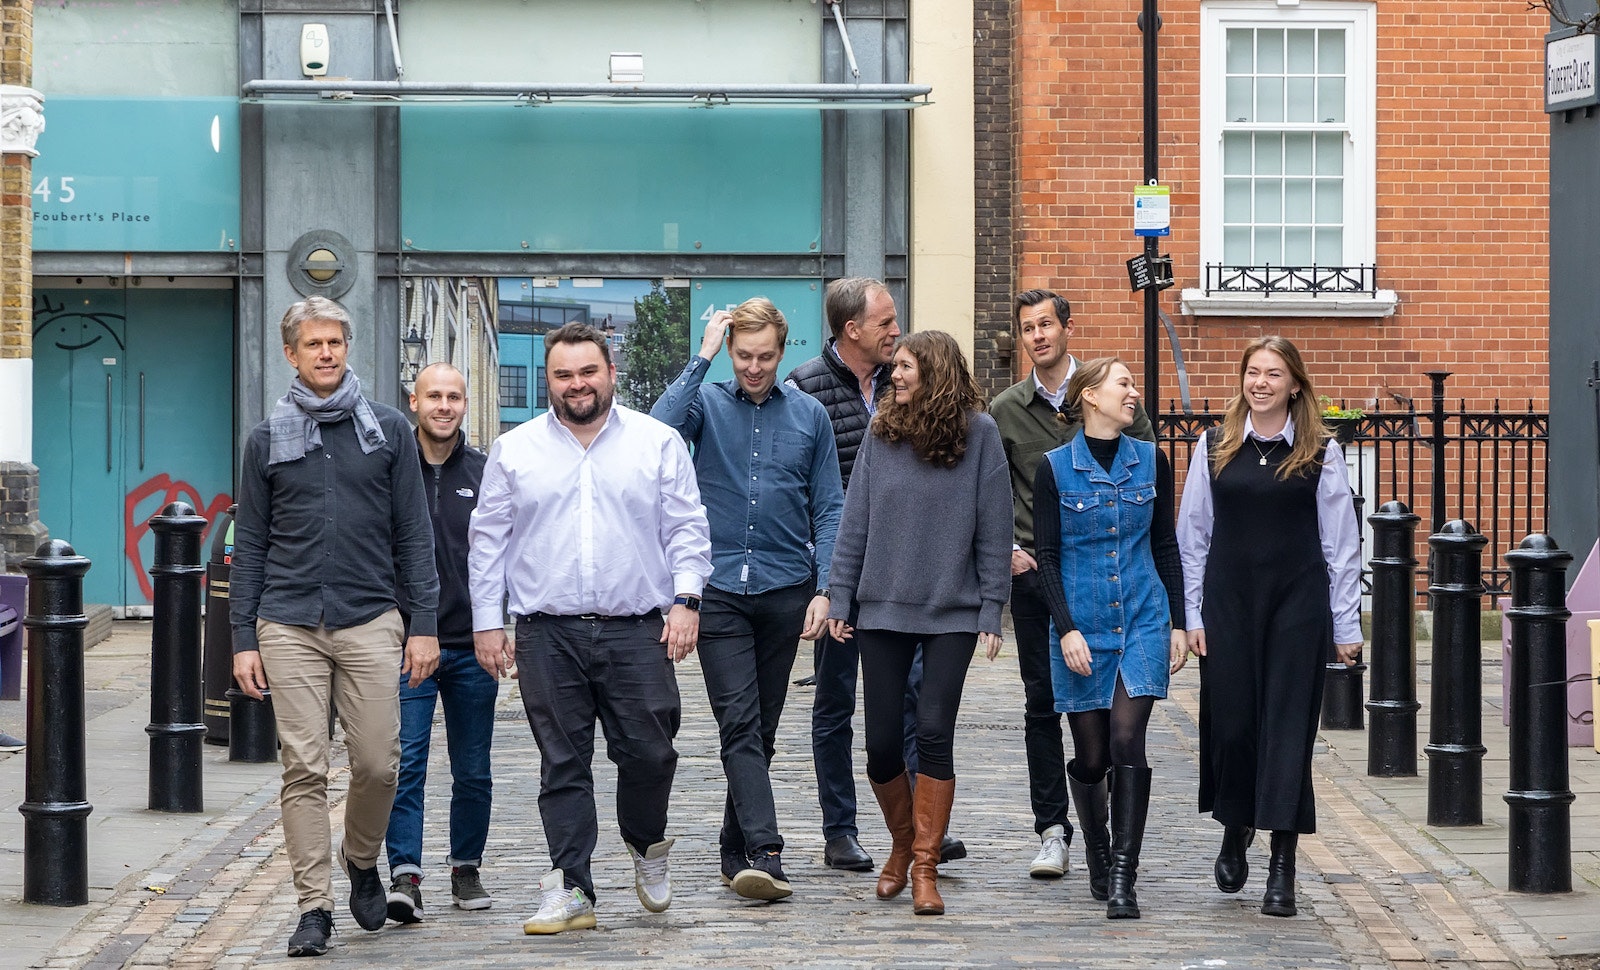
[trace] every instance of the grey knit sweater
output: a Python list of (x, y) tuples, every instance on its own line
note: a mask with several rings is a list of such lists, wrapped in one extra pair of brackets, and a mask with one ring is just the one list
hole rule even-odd
[(908, 633), (1001, 632), (1002, 609), (1010, 592), (1012, 506), (1008, 467), (997, 425), (987, 413), (973, 412), (971, 416), (968, 448), (961, 462), (951, 469), (924, 462), (906, 443), (888, 443), (869, 431), (858, 454), (847, 494), (830, 573), (831, 617), (851, 621), (855, 627)]

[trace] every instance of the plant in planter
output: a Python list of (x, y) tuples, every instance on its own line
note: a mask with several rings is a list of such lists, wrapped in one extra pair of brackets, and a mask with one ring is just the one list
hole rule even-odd
[(1320, 395), (1318, 399), (1323, 420), (1330, 430), (1343, 446), (1353, 443), (1359, 421), (1365, 414), (1364, 409), (1343, 407), (1325, 395)]

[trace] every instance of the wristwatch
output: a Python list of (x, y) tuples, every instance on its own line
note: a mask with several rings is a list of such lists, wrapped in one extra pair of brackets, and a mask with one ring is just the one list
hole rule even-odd
[(825, 587), (818, 587), (813, 595), (831, 599), (831, 592), (829, 588)]
[(701, 608), (701, 597), (692, 595), (677, 595), (673, 601), (673, 605), (681, 605), (692, 611), (698, 612)]

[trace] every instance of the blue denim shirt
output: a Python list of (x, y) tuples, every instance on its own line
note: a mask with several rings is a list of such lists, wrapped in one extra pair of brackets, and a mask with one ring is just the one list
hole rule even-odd
[(813, 581), (825, 588), (844, 499), (834, 437), (826, 410), (811, 396), (778, 382), (760, 405), (752, 401), (733, 380), (703, 384), (710, 362), (697, 355), (651, 409), (651, 415), (679, 431), (692, 448), (702, 499), (710, 522), (713, 572), (708, 584), (728, 593), (751, 595)]

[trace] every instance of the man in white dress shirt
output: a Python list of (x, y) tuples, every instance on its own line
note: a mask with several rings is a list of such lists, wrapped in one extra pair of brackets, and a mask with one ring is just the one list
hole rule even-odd
[[(551, 410), (500, 437), (491, 448), (470, 530), (469, 568), (475, 647), (479, 662), (495, 677), (521, 674), (523, 705), (541, 753), (540, 813), (554, 869), (540, 882), (542, 904), (523, 926), (527, 934), (546, 934), (595, 926), (590, 859), (598, 837), (591, 762), (597, 718), (617, 769), (616, 803), (619, 828), (634, 864), (636, 893), (648, 911), (662, 912), (671, 902), (666, 829), (668, 801), (678, 756), (673, 746), (681, 715), (673, 665), (695, 649), (700, 596), (711, 571), (709, 529), (690, 456), (680, 435), (657, 420), (614, 403), (615, 372), (604, 333), (586, 324), (569, 324), (545, 335)], [(503, 599), (516, 621), (515, 652), (503, 631)]]

